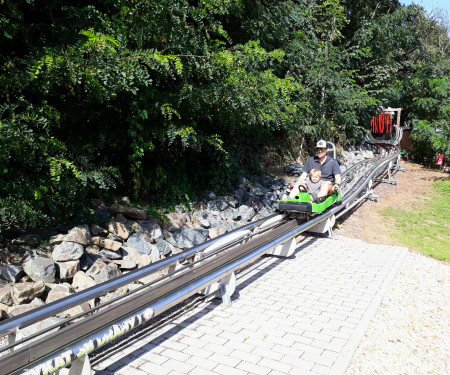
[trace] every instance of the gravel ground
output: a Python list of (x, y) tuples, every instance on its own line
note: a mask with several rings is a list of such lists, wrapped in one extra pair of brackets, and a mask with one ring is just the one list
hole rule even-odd
[(345, 375), (387, 374), (391, 375), (410, 374), (432, 374), (441, 375), (450, 374), (450, 265), (445, 263), (410, 251), (405, 258), (392, 284), (381, 303), (350, 363)]

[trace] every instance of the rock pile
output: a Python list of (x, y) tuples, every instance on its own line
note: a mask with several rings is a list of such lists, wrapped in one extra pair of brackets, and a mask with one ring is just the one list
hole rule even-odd
[[(252, 183), (242, 177), (234, 192), (226, 196), (219, 196), (208, 190), (203, 198), (191, 203), (189, 208), (176, 206), (175, 211), (166, 215), (167, 219), (164, 223), (157, 219), (147, 219), (147, 211), (120, 204), (114, 204), (108, 208), (109, 221), (106, 227), (82, 225), (72, 228), (66, 233), (60, 233), (49, 238), (47, 243), (36, 234), (28, 234), (16, 238), (9, 248), (0, 249), (1, 262), (0, 271), (0, 310), (2, 318), (12, 317), (121, 275), (130, 270), (148, 265), (172, 254), (180, 252), (231, 231), (248, 223), (269, 215), (276, 211), (278, 202), (289, 188), (286, 180), (261, 177)], [(60, 314), (57, 318), (64, 318), (81, 313), (100, 302), (139, 286), (135, 284), (120, 288), (116, 291), (97, 300), (81, 304)], [(151, 280), (140, 280), (141, 285)]]
[(374, 156), (374, 151), (369, 148), (360, 147), (358, 150), (354, 150), (344, 151), (342, 153), (342, 157), (339, 159), (342, 164), (341, 167), (342, 172), (347, 169), (351, 166), (363, 160), (373, 158)]

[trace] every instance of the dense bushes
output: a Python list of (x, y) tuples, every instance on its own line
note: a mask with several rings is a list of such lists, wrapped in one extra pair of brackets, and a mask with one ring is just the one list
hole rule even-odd
[(379, 2), (315, 1), (222, 0), (188, 1), (161, 0), (156, 2), (115, 0), (99, 1), (1, 1), (0, 130), (0, 222), (2, 230), (16, 224), (30, 228), (53, 218), (73, 217), (89, 198), (115, 193), (133, 194), (136, 199), (160, 202), (178, 201), (207, 189), (225, 190), (239, 173), (258, 173), (261, 151), (282, 150), (287, 155), (297, 156), (298, 149), (308, 149), (317, 138), (327, 138), (344, 145), (357, 142), (367, 133), (368, 121), (378, 105), (402, 107), (416, 130), (413, 134), (417, 148), (449, 153), (448, 123), (449, 39), (441, 20), (427, 18), (420, 7), (403, 7), (395, 0)]

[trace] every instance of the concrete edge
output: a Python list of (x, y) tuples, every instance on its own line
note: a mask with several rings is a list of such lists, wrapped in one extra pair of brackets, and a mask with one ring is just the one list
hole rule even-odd
[(408, 248), (404, 247), (405, 248), (400, 247), (402, 250), (398, 257), (389, 274), (383, 282), (379, 290), (373, 299), (366, 312), (358, 324), (350, 338), (343, 348), (338, 358), (330, 369), (330, 374), (344, 375), (350, 364), (353, 356), (378, 309), (384, 296), (385, 296), (408, 252)]

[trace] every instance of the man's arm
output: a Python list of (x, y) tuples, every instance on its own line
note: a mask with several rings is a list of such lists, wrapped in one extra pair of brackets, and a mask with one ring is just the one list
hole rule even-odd
[(333, 177), (335, 177), (335, 183), (333, 187), (334, 190), (339, 191), (340, 189), (340, 185), (342, 181), (341, 174), (337, 174)]
[(340, 185), (342, 181), (341, 174), (341, 170), (339, 165), (337, 161), (335, 160), (334, 159), (333, 169), (334, 181), (334, 185), (332, 186), (332, 190), (339, 191), (340, 189)]

